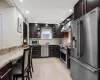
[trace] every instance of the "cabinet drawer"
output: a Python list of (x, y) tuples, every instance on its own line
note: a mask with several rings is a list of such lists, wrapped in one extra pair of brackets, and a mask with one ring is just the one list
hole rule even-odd
[(10, 79), (12, 76), (12, 63), (11, 62), (9, 63), (2, 68), (0, 70), (0, 80), (12, 80)]

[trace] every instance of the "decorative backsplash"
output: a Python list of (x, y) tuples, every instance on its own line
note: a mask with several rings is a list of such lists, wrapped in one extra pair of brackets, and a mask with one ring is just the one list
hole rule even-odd
[(11, 51), (15, 50), (22, 47), (23, 46), (15, 46), (11, 47), (2, 49), (0, 49), (0, 54), (4, 54)]
[(44, 45), (48, 44), (53, 45), (59, 45), (59, 43), (60, 37), (59, 39), (57, 38), (53, 39), (55, 38), (51, 39), (46, 39), (48, 40), (44, 39), (40, 39), (30, 38), (29, 40), (29, 44), (32, 45), (32, 41), (34, 40), (38, 40), (39, 42), (38, 46), (39, 45)]

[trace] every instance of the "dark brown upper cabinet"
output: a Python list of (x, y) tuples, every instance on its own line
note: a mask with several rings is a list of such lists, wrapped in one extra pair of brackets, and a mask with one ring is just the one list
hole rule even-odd
[(87, 13), (93, 9), (97, 7), (100, 7), (100, 0), (79, 0), (74, 7), (74, 18), (75, 20), (79, 18)]
[(100, 7), (100, 0), (87, 0), (86, 7), (87, 7), (86, 10), (88, 12), (97, 7)]
[(31, 23), (29, 25), (29, 38), (38, 38), (37, 32), (39, 31), (37, 30), (38, 28), (35, 24)]
[[(33, 23), (29, 23), (29, 38), (40, 38), (42, 36), (38, 36), (38, 32), (42, 33), (41, 32), (41, 28), (46, 26), (44, 25), (46, 24), (40, 24), (36, 25)], [(64, 37), (62, 31), (61, 33), (62, 26), (59, 26), (54, 24), (50, 24), (47, 26), (52, 28), (53, 38), (60, 38)], [(37, 29), (40, 28), (39, 30)]]
[(54, 38), (63, 38), (63, 32), (61, 32), (62, 27), (59, 25), (57, 25), (55, 26), (56, 30), (55, 28), (55, 32), (56, 36), (55, 34)]
[(74, 7), (74, 19), (77, 19), (84, 15), (86, 12), (86, 0), (80, 0)]

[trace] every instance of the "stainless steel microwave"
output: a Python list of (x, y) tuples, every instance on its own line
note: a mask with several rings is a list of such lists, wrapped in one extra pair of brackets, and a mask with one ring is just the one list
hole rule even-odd
[(39, 44), (39, 40), (33, 40), (32, 43), (34, 45), (38, 45)]

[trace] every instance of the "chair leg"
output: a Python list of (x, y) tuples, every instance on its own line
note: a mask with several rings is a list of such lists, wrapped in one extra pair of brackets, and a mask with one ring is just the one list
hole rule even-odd
[(32, 79), (32, 73), (30, 68), (29, 72)]
[(29, 71), (27, 71), (27, 74), (28, 80), (30, 80), (29, 73)]
[(27, 80), (27, 76), (26, 79)]
[(13, 80), (15, 80), (15, 77), (13, 75)]
[(31, 62), (32, 72), (34, 72), (32, 60)]
[(17, 76), (16, 79), (17, 80)]
[(24, 73), (22, 76), (22, 80), (24, 80)]

